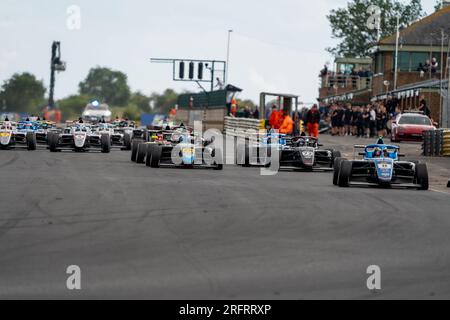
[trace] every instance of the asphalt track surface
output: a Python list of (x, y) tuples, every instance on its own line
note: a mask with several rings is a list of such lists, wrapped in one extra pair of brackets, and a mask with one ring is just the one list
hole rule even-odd
[[(340, 189), (332, 185), (331, 173), (282, 172), (273, 177), (262, 177), (258, 168), (252, 169), (228, 166), (222, 171), (166, 169), (152, 169), (129, 162), (129, 152), (97, 153), (52, 153), (43, 150), (34, 152), (20, 151), (0, 151), (0, 299), (20, 298), (29, 299), (40, 298), (87, 299), (118, 298), (168, 299), (375, 299), (414, 298), (437, 299), (450, 298), (450, 196), (439, 192), (408, 190), (387, 190), (367, 188)], [(366, 268), (376, 264), (382, 268), (382, 291), (370, 292), (366, 286)], [(77, 264), (82, 269), (82, 291), (69, 291), (66, 287), (66, 267)]]

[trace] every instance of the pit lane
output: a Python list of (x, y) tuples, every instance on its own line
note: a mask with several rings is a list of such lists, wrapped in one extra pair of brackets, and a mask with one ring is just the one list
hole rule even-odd
[[(110, 154), (90, 153), (52, 153), (40, 149), (36, 152), (18, 151), (0, 151), (0, 298), (138, 298), (161, 299), (331, 299), (450, 298), (450, 196), (442, 193), (411, 190), (389, 190), (366, 188), (341, 189), (333, 186), (331, 173), (282, 172), (272, 177), (262, 177), (258, 168), (225, 167), (223, 171), (202, 170), (152, 169), (130, 163), (128, 152), (115, 151)], [(382, 270), (382, 291), (377, 293), (368, 292), (366, 270), (369, 265), (379, 265)], [(82, 269), (82, 291), (69, 291), (66, 287), (66, 267), (77, 264)]]

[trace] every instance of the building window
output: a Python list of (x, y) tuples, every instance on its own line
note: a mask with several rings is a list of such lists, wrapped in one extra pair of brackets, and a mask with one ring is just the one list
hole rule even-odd
[[(399, 52), (398, 69), (399, 72), (415, 72), (420, 71), (420, 65), (424, 66), (429, 59), (430, 61), (430, 53), (422, 52)], [(437, 59), (438, 63), (440, 63), (440, 53), (432, 53), (432, 57)], [(393, 61), (393, 65), (395, 68), (395, 55), (394, 53)]]
[(430, 55), (427, 53), (412, 53), (411, 56), (411, 71), (420, 71), (420, 67), (421, 65), (423, 66), (427, 60), (429, 60)]

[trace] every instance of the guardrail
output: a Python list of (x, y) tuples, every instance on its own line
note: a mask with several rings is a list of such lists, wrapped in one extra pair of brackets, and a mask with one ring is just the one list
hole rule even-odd
[(422, 147), (423, 151), (423, 155), (429, 157), (450, 157), (450, 129), (440, 129), (436, 130), (427, 131), (423, 133), (423, 145)]

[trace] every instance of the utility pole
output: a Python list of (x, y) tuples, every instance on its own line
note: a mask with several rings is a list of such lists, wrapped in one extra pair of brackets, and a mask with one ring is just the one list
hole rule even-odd
[(397, 24), (396, 31), (397, 29), (396, 37), (396, 41), (395, 60), (395, 65), (394, 84), (394, 92), (397, 88), (398, 76), (398, 67), (399, 49), (400, 30), (400, 19), (401, 18), (397, 17)]
[(227, 53), (226, 68), (225, 85), (228, 85), (229, 68), (230, 54), (231, 36), (231, 35), (233, 31), (234, 30), (230, 30), (232, 29), (228, 30), (228, 36)]
[(440, 83), (440, 92), (439, 96), (440, 98), (440, 111), (439, 109), (440, 115), (440, 126), (442, 127), (444, 123), (443, 114), (443, 107), (444, 97), (443, 93), (444, 65), (444, 42), (445, 34), (443, 28), (441, 31), (441, 60)]
[(66, 63), (62, 61), (61, 60), (61, 45), (59, 41), (54, 41), (52, 45), (51, 56), (51, 70), (50, 85), (49, 96), (48, 107), (53, 110), (55, 104), (54, 99), (55, 77), (55, 71), (65, 71), (66, 69)]

